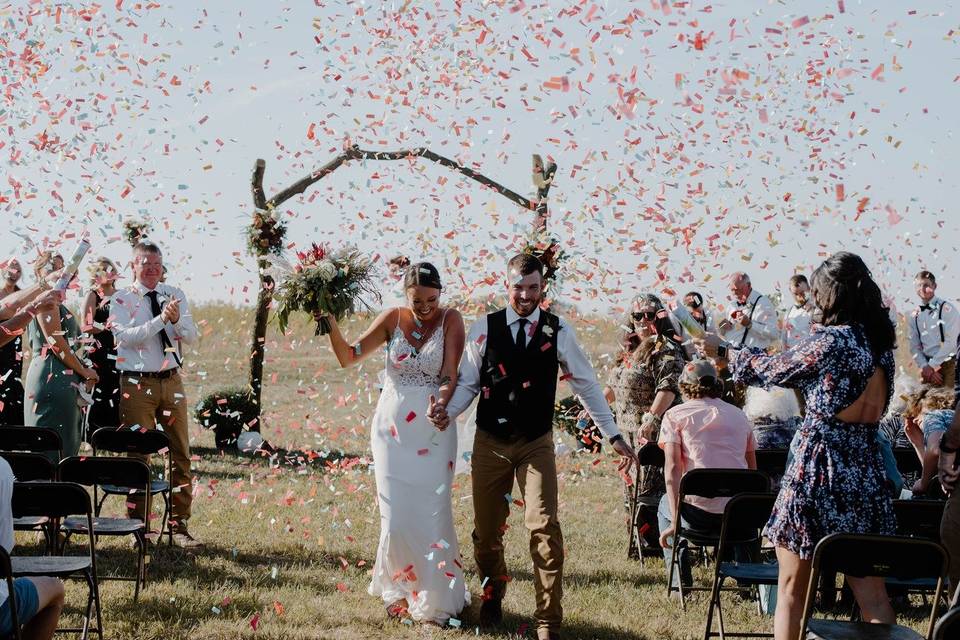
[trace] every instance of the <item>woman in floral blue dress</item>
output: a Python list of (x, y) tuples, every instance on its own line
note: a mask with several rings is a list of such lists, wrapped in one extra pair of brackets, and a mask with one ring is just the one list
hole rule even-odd
[[(792, 444), (793, 459), (784, 475), (780, 491), (764, 533), (774, 543), (780, 568), (774, 630), (777, 640), (793, 640), (798, 636), (814, 548), (820, 539), (837, 532), (881, 534), (894, 534), (896, 528), (891, 498), (884, 487), (884, 467), (876, 436), (879, 422), (893, 393), (895, 330), (880, 292), (864, 262), (856, 255), (842, 251), (830, 257), (814, 272), (811, 284), (821, 323), (810, 336), (782, 354), (770, 355), (759, 349), (733, 349), (712, 335), (699, 343), (708, 356), (728, 356), (736, 380), (749, 386), (800, 388), (806, 400), (807, 414)], [(892, 623), (895, 618), (881, 578), (848, 578), (866, 621)]]

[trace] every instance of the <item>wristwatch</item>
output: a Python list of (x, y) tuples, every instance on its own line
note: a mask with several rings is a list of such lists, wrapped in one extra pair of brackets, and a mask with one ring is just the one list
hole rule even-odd
[(960, 448), (951, 448), (945, 445), (946, 439), (946, 435), (940, 438), (939, 448), (940, 452), (950, 454), (956, 453)]

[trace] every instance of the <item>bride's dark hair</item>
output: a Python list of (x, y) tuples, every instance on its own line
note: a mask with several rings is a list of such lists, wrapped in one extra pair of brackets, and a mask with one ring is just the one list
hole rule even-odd
[(407, 267), (404, 278), (404, 289), (417, 286), (421, 286), (440, 290), (443, 288), (438, 270), (431, 263), (425, 262), (419, 262), (410, 265)]
[(890, 316), (889, 309), (883, 302), (881, 292), (871, 273), (861, 258), (855, 254), (847, 252), (837, 252), (827, 259), (814, 271), (810, 282), (814, 300), (820, 312), (820, 323), (825, 326), (846, 325), (858, 325), (863, 329), (875, 357), (895, 347), (895, 328)]

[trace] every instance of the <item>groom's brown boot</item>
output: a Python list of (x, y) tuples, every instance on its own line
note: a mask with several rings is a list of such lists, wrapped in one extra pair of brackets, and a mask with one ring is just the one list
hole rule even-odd
[(550, 629), (541, 629), (543, 628), (537, 630), (537, 636), (538, 640), (560, 640), (560, 636), (559, 632), (553, 631), (548, 630)]
[(479, 614), (479, 625), (482, 627), (491, 627), (500, 625), (503, 619), (502, 606), (502, 600), (498, 599), (489, 599), (482, 602)]

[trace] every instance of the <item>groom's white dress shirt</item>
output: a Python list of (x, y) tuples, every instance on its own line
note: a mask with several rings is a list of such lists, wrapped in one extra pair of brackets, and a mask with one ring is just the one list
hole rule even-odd
[[(563, 374), (602, 433), (609, 438), (620, 433), (592, 366), (578, 343), (573, 328), (560, 317), (558, 335), (553, 337), (556, 343), (558, 359)], [(454, 419), (467, 409), (480, 390), (479, 382), (488, 333), (487, 316), (483, 315), (472, 325), (467, 338), (463, 357), (460, 364), (456, 389), (447, 406), (449, 416)], [(511, 306), (506, 308), (506, 318), (510, 335), (515, 335), (521, 318)], [(541, 312), (539, 308), (525, 318), (528, 322), (526, 334), (527, 344), (538, 326)]]

